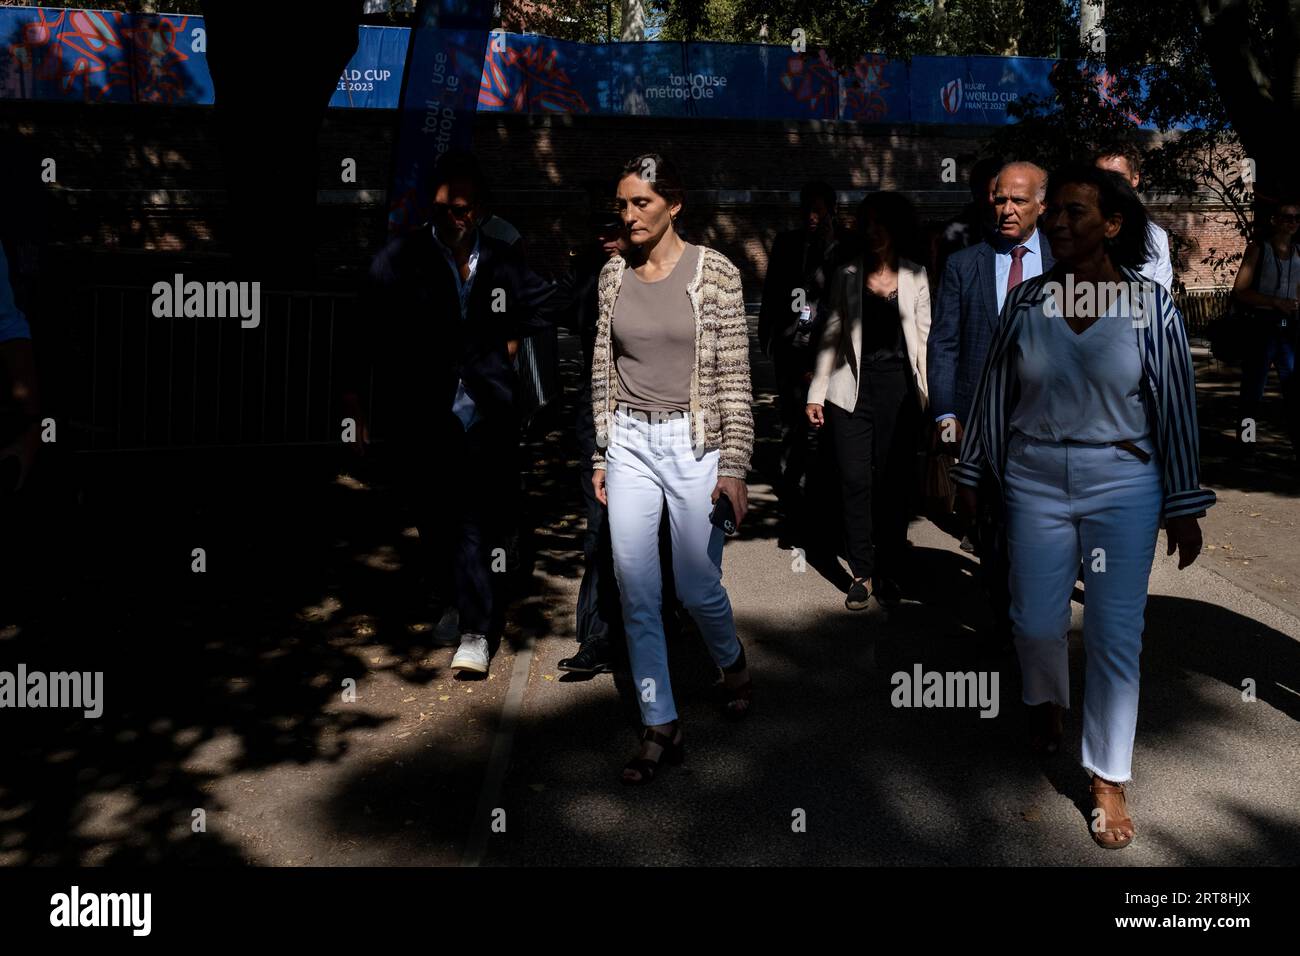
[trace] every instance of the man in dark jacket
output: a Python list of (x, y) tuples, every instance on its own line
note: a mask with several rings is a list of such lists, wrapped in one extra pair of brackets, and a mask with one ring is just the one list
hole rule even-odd
[[(1022, 282), (1051, 270), (1054, 261), (1047, 239), (1037, 231), (1036, 224), (1044, 209), (1047, 185), (1045, 170), (1026, 162), (1007, 163), (995, 178), (993, 191), (994, 227), (980, 243), (955, 252), (947, 258), (934, 307), (927, 348), (929, 399), (939, 440), (956, 456), (970, 413), (988, 352), (1000, 326), (1000, 315), (1008, 293)], [(993, 629), (985, 638), (992, 649), (1003, 650), (1010, 645), (1008, 562), (1004, 523), (999, 504), (1002, 498), (993, 488), (980, 495), (982, 514), (961, 516), (970, 529), (981, 564), (981, 575), (992, 609)]]
[[(518, 251), (478, 230), (484, 181), (476, 162), (468, 154), (448, 153), (439, 162), (432, 181), (433, 221), (390, 241), (373, 261), (362, 316), (367, 325), (355, 346), (370, 357), (376, 386), (375, 415), (393, 448), (400, 479), (415, 510), (421, 545), (433, 568), (431, 579), (436, 590), (454, 582), (461, 643), (451, 669), (486, 675), (489, 659), (488, 636), (499, 631), (499, 584), (505, 577), (506, 541), (518, 491), (519, 381), (514, 360), (521, 338), (548, 326), (553, 288), (527, 268)], [(345, 398), (345, 408), (358, 420), (361, 440), (368, 438), (354, 387)]]
[(824, 287), (834, 267), (838, 250), (834, 226), (836, 192), (825, 182), (809, 182), (800, 192), (802, 227), (778, 234), (769, 257), (763, 290), (758, 332), (760, 348), (772, 357), (776, 374), (782, 439), (776, 491), (780, 502), (783, 522), (778, 544), (787, 548), (807, 532), (803, 486), (809, 463), (810, 428), (804, 412), (819, 328), (817, 308)]
[(605, 263), (628, 248), (621, 221), (615, 213), (593, 213), (590, 224), (592, 239), (575, 258), (570, 273), (557, 283), (556, 301), (562, 303), (561, 324), (580, 338), (584, 364), (575, 401), (575, 427), (580, 460), (579, 480), (585, 506), (586, 525), (583, 537), (584, 569), (577, 602), (576, 626), (579, 649), (575, 655), (558, 661), (558, 669), (581, 674), (597, 674), (611, 670), (613, 652), (623, 639), (621, 601), (614, 573), (606, 510), (596, 498), (592, 482), (592, 459), (597, 446), (591, 395), (592, 363), (599, 307), (597, 295), (598, 278)]

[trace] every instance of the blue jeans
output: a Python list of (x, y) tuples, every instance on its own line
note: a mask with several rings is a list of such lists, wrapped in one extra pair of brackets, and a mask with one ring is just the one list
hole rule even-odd
[(1254, 410), (1263, 397), (1269, 368), (1276, 367), (1280, 384), (1285, 383), (1295, 369), (1295, 350), (1293, 330), (1275, 328), (1262, 334), (1250, 336), (1247, 340), (1242, 365), (1241, 399), (1243, 408), (1243, 417), (1253, 417)]
[(1071, 596), (1081, 559), (1084, 563), (1086, 603), (1083, 633), (1086, 657), (1083, 720), (1082, 762), (1085, 768), (1105, 779), (1120, 783), (1130, 780), (1139, 695), (1139, 666), (1147, 591), (1162, 506), (1162, 472), (1148, 439), (1135, 443), (1152, 455), (1147, 464), (1116, 446), (1036, 441), (1015, 433), (1009, 446), (1006, 473), (1007, 533), (1010, 563), (1011, 625), (1023, 676), (1023, 701), (1030, 706), (1050, 702), (1069, 708), (1068, 632)]

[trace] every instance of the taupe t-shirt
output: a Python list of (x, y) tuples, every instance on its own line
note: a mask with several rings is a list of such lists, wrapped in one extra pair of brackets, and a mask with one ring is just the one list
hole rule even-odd
[(640, 279), (631, 268), (625, 269), (614, 312), (611, 331), (618, 384), (616, 400), (618, 405), (645, 412), (689, 411), (689, 394), (695, 356), (695, 319), (687, 288), (696, 271), (700, 253), (698, 246), (686, 242), (684, 251), (668, 276), (651, 282)]

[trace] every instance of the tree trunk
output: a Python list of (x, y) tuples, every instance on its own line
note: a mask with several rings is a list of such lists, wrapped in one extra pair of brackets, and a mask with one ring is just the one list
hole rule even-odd
[(1025, 25), (1024, 6), (1024, 0), (1015, 0), (1006, 6), (1011, 9), (1007, 29), (1008, 35), (1001, 56), (1019, 56), (1019, 36)]
[(268, 57), (268, 28), (260, 19), (219, 0), (203, 0), (208, 43), (208, 64), (214, 87), (213, 133), (223, 161), (228, 200), (225, 237), (237, 261), (260, 274), (278, 273), (296, 277), (310, 270), (313, 258), (312, 238), (319, 233), (315, 222), (318, 167), (317, 135), (338, 78), (357, 49), (362, 0), (317, 0), (311, 17), (299, 30), (297, 42), (275, 53), (276, 86), (268, 90), (265, 70), (257, 67)]
[(644, 41), (646, 37), (646, 17), (645, 0), (622, 0), (621, 11), (621, 33), (620, 40), (626, 42)]
[(1081, 0), (1080, 11), (1080, 41), (1084, 48), (1098, 53), (1104, 53), (1104, 0)]
[(1289, 139), (1278, 132), (1295, 127), (1300, 118), (1297, 73), (1300, 63), (1300, 0), (1277, 0), (1267, 5), (1273, 21), (1273, 42), (1266, 58), (1254, 49), (1248, 6), (1244, 3), (1216, 3), (1209, 0), (1196, 0), (1202, 51), (1210, 67), (1214, 83), (1231, 126), (1238, 135), (1255, 180), (1253, 184), (1257, 199), (1275, 199), (1291, 188), (1295, 154)]

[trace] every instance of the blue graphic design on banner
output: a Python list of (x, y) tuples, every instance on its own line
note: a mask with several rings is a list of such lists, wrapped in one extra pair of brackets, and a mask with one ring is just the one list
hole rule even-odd
[(911, 118), (909, 71), (906, 62), (891, 59), (881, 54), (868, 54), (858, 60), (850, 74), (841, 77), (838, 119), (850, 121), (881, 122), (908, 122)]
[(495, 31), (489, 34), (488, 48), (483, 67), (478, 106), (479, 111), (491, 111), (586, 114), (603, 112), (608, 90), (608, 50), (600, 45), (583, 44), (538, 36), (521, 36)]
[(391, 109), (399, 106), (402, 77), (402, 67), (405, 61), (410, 32), (408, 28), (362, 26), (359, 31), (358, 50), (339, 79), (336, 89), (328, 105), (332, 107), (346, 107)]
[(472, 120), (477, 107), (493, 0), (422, 0), (417, 8), (417, 25), (412, 31), (403, 83), (399, 129), (392, 184), (389, 193), (389, 232), (409, 228), (429, 219), (431, 201), (427, 191), (427, 180), (440, 155), (452, 149), (468, 149), (472, 143)]
[(1008, 105), (1029, 94), (1052, 98), (1054, 92), (1049, 79), (1055, 60), (1019, 57), (919, 57), (912, 58), (910, 74), (911, 98), (911, 118), (914, 122), (1001, 125), (1016, 122), (1007, 112)]
[(202, 16), (135, 14), (107, 11), (24, 7), (0, 9), (0, 97), (17, 99), (74, 100), (89, 103), (133, 103), (201, 104), (212, 103), (212, 84), (204, 54), (206, 40)]

